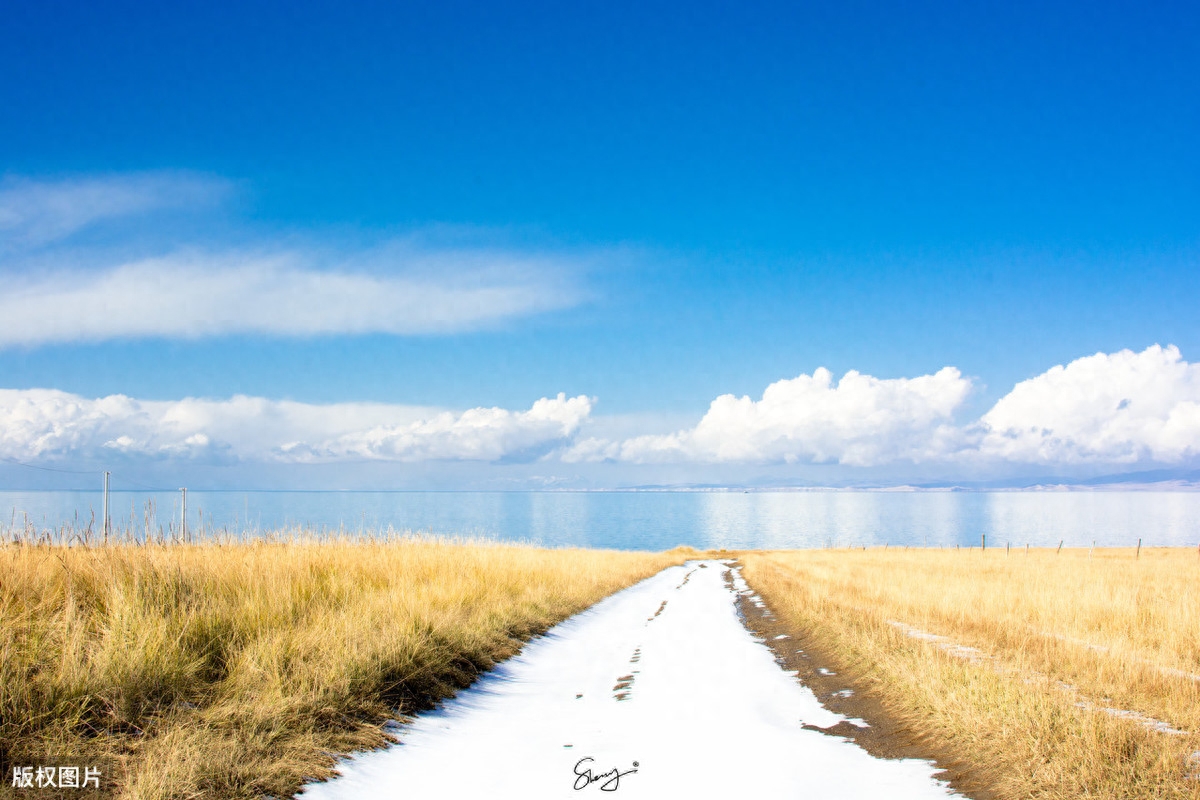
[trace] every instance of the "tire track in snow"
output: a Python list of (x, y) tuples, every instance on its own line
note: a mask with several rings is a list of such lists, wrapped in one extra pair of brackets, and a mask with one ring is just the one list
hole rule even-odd
[(821, 706), (814, 694), (776, 664), (772, 652), (744, 628), (735, 606), (736, 593), (724, 582), (725, 563), (712, 561), (676, 566), (614, 595), (530, 642), (519, 655), (497, 667), (455, 698), (396, 730), (402, 743), (340, 762), (341, 778), (305, 787), (303, 800), (355, 800), (372, 797), (447, 798), (479, 796), (498, 798), (569, 798), (599, 792), (599, 783), (578, 785), (582, 770), (593, 776), (611, 772), (619, 776), (618, 792), (625, 798), (779, 797), (922, 800), (952, 795), (930, 762), (915, 759), (879, 760), (849, 740), (810, 729), (834, 727), (848, 719)]

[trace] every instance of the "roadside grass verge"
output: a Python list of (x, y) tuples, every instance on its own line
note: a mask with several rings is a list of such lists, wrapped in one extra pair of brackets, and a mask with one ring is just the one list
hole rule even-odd
[(400, 539), (382, 542), (364, 540), (79, 546), (0, 546), (0, 764), (4, 795), (14, 766), (66, 763), (104, 763), (108, 792), (123, 799), (290, 796), (307, 780), (329, 776), (337, 754), (384, 745), (391, 739), (382, 726), (397, 714), (420, 711), (470, 683), (478, 673), (516, 652), (525, 640), (610, 594), (687, 557), (691, 550), (659, 554)]
[(1118, 549), (1080, 550), (948, 551), (914, 550), (827, 550), (739, 553), (745, 579), (784, 623), (819, 642), (838, 662), (834, 669), (869, 686), (885, 708), (950, 762), (966, 769), (969, 785), (983, 789), (980, 795), (1015, 800), (1027, 798), (1200, 798), (1200, 603), (1200, 559), (1196, 551), (1171, 548)]

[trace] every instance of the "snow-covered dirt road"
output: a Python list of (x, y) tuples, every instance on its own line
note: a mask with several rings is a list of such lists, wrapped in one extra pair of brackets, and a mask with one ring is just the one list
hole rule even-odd
[(341, 778), (305, 787), (302, 800), (362, 800), (366, 798), (648, 798), (819, 798), (910, 800), (947, 797), (951, 789), (933, 777), (936, 768), (924, 760), (878, 760), (850, 741), (802, 726), (827, 727), (846, 719), (823, 708), (811, 692), (778, 666), (768, 648), (749, 634), (738, 618), (729, 566), (717, 561), (701, 561), (670, 569), (614, 595), (551, 630), (437, 710), (422, 715), (397, 731), (403, 743), (341, 762)]

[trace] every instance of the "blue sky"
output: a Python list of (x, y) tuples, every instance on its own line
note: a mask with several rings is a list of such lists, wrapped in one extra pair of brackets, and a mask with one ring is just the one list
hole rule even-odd
[[(0, 456), (0, 482), (21, 483), (21, 463), (103, 465), (209, 484), (321, 485), (331, 479), (376, 486), (611, 486), (644, 483), (894, 481), (1195, 468), (1200, 447), (1200, 380), (1191, 361), (1200, 349), (1200, 194), (1199, 13), (1193, 4), (885, 5), (548, 4), (397, 7), (393, 4), (44, 4), (9, 9), (0, 43), (0, 293)], [(710, 405), (724, 394), (760, 401), (767, 386), (830, 370), (832, 392), (849, 370), (885, 382), (851, 397), (792, 383), (780, 405), (750, 405), (719, 425)], [(223, 404), (240, 395), (283, 406), (180, 412), (188, 398)], [(960, 376), (929, 395), (905, 383), (951, 366)], [(290, 419), (275, 439), (247, 446), (265, 414)], [(519, 416), (562, 393), (564, 403), (542, 420)], [(119, 394), (136, 404), (121, 411), (97, 402)], [(1048, 390), (1010, 399), (1022, 380)], [(472, 423), (471, 408), (508, 413)], [(1060, 385), (1049, 372), (1078, 362)]]

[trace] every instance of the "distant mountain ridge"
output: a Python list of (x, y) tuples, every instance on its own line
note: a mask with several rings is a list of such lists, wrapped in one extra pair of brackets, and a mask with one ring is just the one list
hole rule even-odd
[(1161, 469), (1106, 475), (1089, 478), (1068, 478), (1060, 476), (1046, 476), (1000, 479), (981, 481), (958, 481), (950, 480), (917, 482), (861, 481), (845, 481), (816, 484), (799, 484), (776, 479), (739, 484), (651, 484), (621, 487), (625, 491), (903, 491), (1091, 491), (1107, 489), (1125, 491), (1200, 491), (1200, 470), (1182, 470)]

